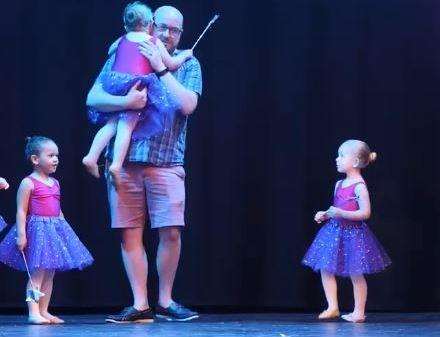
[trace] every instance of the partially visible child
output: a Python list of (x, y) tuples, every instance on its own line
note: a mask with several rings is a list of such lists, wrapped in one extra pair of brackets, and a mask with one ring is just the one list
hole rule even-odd
[[(172, 119), (171, 115), (176, 109), (176, 100), (168, 93), (166, 88), (154, 72), (148, 60), (140, 53), (138, 44), (145, 41), (150, 41), (157, 46), (166, 67), (170, 70), (174, 70), (180, 67), (188, 58), (192, 57), (192, 50), (181, 51), (177, 56), (170, 56), (162, 42), (149, 34), (153, 20), (152, 10), (141, 2), (137, 1), (127, 5), (124, 11), (123, 20), (127, 34), (116, 41), (115, 59), (112, 67), (112, 71), (105, 74), (102, 80), (104, 91), (114, 95), (125, 95), (136, 83), (139, 89), (146, 88), (148, 97), (145, 109), (111, 113), (98, 111), (94, 109), (89, 109), (89, 115), (92, 122), (106, 123), (96, 134), (88, 154), (83, 159), (83, 163), (88, 171), (95, 177), (99, 177), (99, 171), (97, 163), (101, 153), (111, 139), (116, 134), (112, 163), (109, 167), (109, 172), (117, 186), (118, 177), (128, 150), (131, 139), (147, 138), (165, 130), (168, 121)], [(146, 119), (144, 128), (132, 134), (140, 119)], [(111, 47), (110, 53), (114, 53), (114, 47)]]
[[(28, 322), (34, 324), (57, 324), (65, 322), (58, 317), (50, 314), (48, 310), (52, 292), (54, 272), (75, 269), (81, 269), (93, 263), (93, 257), (79, 239), (65, 219), (60, 206), (60, 186), (58, 180), (49, 176), (56, 171), (59, 162), (57, 145), (51, 139), (39, 136), (28, 138), (25, 150), (26, 159), (33, 165), (33, 172), (22, 180), (17, 193), (17, 207), (16, 224), (0, 244), (0, 262), (18, 270), (25, 271), (26, 267), (22, 254), (24, 252), (33, 282), (29, 280), (26, 288), (27, 302), (29, 311)], [(33, 287), (45, 294), (38, 302), (29, 295)]]
[[(0, 190), (7, 190), (9, 188), (9, 184), (6, 180), (5, 178), (0, 177)], [(4, 229), (7, 225), (7, 224), (2, 217), (1, 215), (0, 218), (0, 231)]]
[(319, 315), (319, 319), (332, 319), (340, 317), (337, 294), (337, 285), (335, 276), (341, 276), (350, 277), (353, 285), (354, 300), (355, 304), (353, 312), (342, 316), (343, 320), (358, 323), (365, 321), (365, 308), (367, 297), (367, 285), (364, 274), (376, 273), (385, 269), (391, 262), (387, 254), (365, 222), (370, 217), (371, 209), (369, 194), (365, 181), (361, 174), (361, 170), (377, 159), (377, 154), (371, 151), (366, 143), (358, 140), (347, 140), (339, 148), (336, 163), (338, 172), (345, 174), (345, 179), (338, 181), (335, 188), (333, 205), (326, 211), (317, 212), (314, 220), (318, 223), (325, 222), (313, 241), (302, 262), (316, 271), (320, 271), (324, 290), (328, 305), (327, 309)]

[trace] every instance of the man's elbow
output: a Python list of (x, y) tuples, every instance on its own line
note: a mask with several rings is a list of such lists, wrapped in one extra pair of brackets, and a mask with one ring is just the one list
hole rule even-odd
[(90, 90), (88, 93), (86, 100), (86, 105), (90, 107), (96, 107), (99, 96), (100, 98), (101, 90), (102, 90), (101, 87), (95, 84)]
[(191, 115), (194, 111), (195, 110), (195, 106), (193, 107), (190, 106), (186, 107), (182, 107), (181, 111), (183, 115), (187, 116)]
[(364, 220), (368, 220), (371, 216), (371, 211), (365, 211), (363, 216)]
[(185, 104), (183, 104), (181, 110), (183, 115), (188, 116), (192, 114), (195, 110), (197, 106), (198, 102), (198, 98), (197, 94), (192, 94), (191, 96)]
[(95, 96), (93, 92), (93, 90), (94, 89), (90, 90), (87, 96), (86, 101), (86, 106), (93, 107), (93, 106), (95, 102)]

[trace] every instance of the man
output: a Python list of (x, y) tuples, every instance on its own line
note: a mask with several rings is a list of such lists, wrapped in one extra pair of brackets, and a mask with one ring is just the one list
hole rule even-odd
[[(181, 243), (180, 231), (184, 226), (185, 190), (184, 184), (185, 172), (183, 168), (187, 119), (195, 109), (202, 91), (201, 69), (198, 61), (194, 58), (189, 59), (177, 70), (172, 73), (167, 70), (162, 61), (156, 46), (151, 43), (143, 43), (140, 48), (143, 55), (148, 58), (153, 69), (162, 82), (180, 103), (180, 109), (176, 112), (171, 128), (167, 129), (161, 134), (148, 139), (131, 141), (127, 162), (121, 172), (117, 191), (109, 181), (107, 183), (112, 222), (112, 228), (121, 229), (121, 251), (125, 269), (132, 289), (134, 300), (134, 306), (124, 309), (121, 313), (109, 316), (106, 321), (115, 323), (130, 322), (145, 322), (153, 320), (153, 313), (149, 305), (147, 295), (147, 283), (148, 265), (143, 240), (143, 234), (146, 217), (148, 211), (151, 227), (159, 231), (159, 243), (156, 262), (159, 278), (159, 300), (155, 311), (156, 317), (183, 321), (197, 318), (198, 314), (173, 301), (172, 290), (180, 255)], [(146, 90), (138, 91), (135, 85), (126, 96), (112, 96), (103, 90), (100, 81), (101, 74), (111, 69), (113, 58), (110, 57), (87, 97), (87, 105), (102, 111), (110, 112), (126, 109), (138, 109), (144, 107), (146, 100)], [(154, 14), (154, 24), (152, 34), (163, 42), (170, 54), (179, 53), (177, 49), (183, 29), (183, 16), (175, 7), (164, 6), (157, 9)], [(109, 158), (112, 149), (110, 145)]]

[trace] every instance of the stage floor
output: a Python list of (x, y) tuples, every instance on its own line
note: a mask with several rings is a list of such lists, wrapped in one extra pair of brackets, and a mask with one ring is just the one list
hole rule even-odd
[(278, 337), (319, 336), (388, 336), (440, 336), (440, 313), (395, 314), (385, 313), (370, 313), (367, 318), (367, 322), (363, 324), (353, 324), (340, 321), (322, 323), (315, 320), (315, 315), (307, 314), (286, 314), (242, 314), (202, 315), (200, 319), (183, 323), (158, 321), (148, 324), (109, 324), (104, 322), (105, 315), (70, 315), (60, 316), (68, 322), (64, 325), (40, 326), (25, 324), (25, 316), (16, 316), (4, 315), (0, 316), (0, 336), (16, 337), (70, 337), (79, 336), (96, 337), (103, 336), (108, 337), (119, 336), (142, 337), (161, 337), (166, 336), (181, 337), (215, 336), (219, 337), (250, 336)]

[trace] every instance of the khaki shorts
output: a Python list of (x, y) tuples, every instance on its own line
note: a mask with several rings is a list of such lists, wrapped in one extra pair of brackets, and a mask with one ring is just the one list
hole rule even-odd
[(137, 164), (126, 164), (121, 171), (120, 176), (120, 184), (117, 191), (107, 178), (107, 186), (111, 217), (111, 228), (132, 228), (143, 227), (148, 217), (152, 228), (159, 228), (173, 226), (185, 226), (184, 218), (185, 202), (185, 171), (182, 166), (164, 167), (153, 167)]

